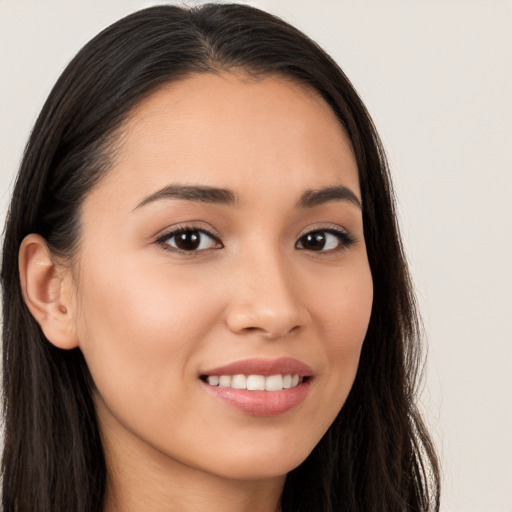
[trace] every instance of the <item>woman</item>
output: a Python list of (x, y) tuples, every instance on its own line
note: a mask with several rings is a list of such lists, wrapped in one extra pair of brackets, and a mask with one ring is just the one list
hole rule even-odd
[(106, 29), (83, 48), (58, 80), (32, 132), (15, 187), (6, 228), (3, 257), (5, 447), (3, 461), (3, 511), (124, 511), (139, 510), (310, 511), (437, 510), (439, 478), (434, 450), (414, 404), (415, 378), (419, 362), (418, 329), (412, 293), (397, 229), (385, 157), (372, 122), (351, 84), (332, 60), (308, 38), (279, 19), (246, 5), (208, 5), (192, 9), (164, 6), (139, 11)]

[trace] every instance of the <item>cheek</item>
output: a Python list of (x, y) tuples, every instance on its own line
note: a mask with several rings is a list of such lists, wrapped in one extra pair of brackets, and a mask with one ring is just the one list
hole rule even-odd
[(357, 372), (361, 350), (368, 326), (371, 313), (373, 298), (373, 285), (370, 271), (367, 265), (356, 267), (328, 287), (326, 292), (317, 303), (316, 311), (317, 319), (316, 324), (321, 329), (318, 335), (323, 344), (326, 356), (326, 362), (324, 373), (321, 377), (325, 382), (325, 391), (323, 407), (331, 412), (325, 417), (327, 427), (332, 422), (344, 403), (350, 391)]
[(317, 281), (323, 284), (323, 290), (317, 290), (313, 297), (314, 301), (311, 305), (311, 309), (317, 317), (314, 323), (323, 329), (322, 337), (326, 342), (329, 351), (344, 353), (345, 349), (349, 354), (353, 351), (359, 352), (367, 329), (371, 312), (373, 299), (373, 283), (370, 270), (364, 253), (364, 257), (359, 258), (350, 265), (327, 277)]
[(155, 396), (164, 389), (173, 389), (177, 380), (182, 378), (195, 354), (218, 315), (218, 304), (205, 296), (203, 283), (192, 282), (177, 272), (170, 276), (167, 267), (145, 265), (141, 262), (125, 262), (117, 260), (115, 265), (89, 266), (83, 271), (88, 280), (83, 283), (80, 304), (79, 338), (81, 347), (97, 387), (106, 398), (111, 393), (128, 393), (132, 390), (136, 391), (133, 396)]

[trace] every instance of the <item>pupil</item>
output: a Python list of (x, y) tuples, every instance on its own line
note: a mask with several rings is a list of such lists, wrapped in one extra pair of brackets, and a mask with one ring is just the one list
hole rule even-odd
[(197, 249), (200, 244), (200, 235), (196, 232), (185, 232), (177, 235), (176, 242), (177, 247), (182, 250), (189, 251)]
[(312, 250), (322, 250), (325, 245), (325, 235), (321, 233), (311, 233), (306, 235), (306, 239), (304, 245), (305, 248)]

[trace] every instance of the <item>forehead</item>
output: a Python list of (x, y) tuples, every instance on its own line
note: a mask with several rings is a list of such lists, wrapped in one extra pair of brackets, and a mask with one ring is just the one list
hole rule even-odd
[(167, 182), (221, 186), (228, 188), (266, 187), (270, 190), (284, 186), (288, 191), (295, 185), (302, 188), (316, 188), (341, 183), (359, 192), (357, 169), (351, 144), (338, 119), (330, 107), (316, 91), (281, 77), (254, 78), (225, 72), (220, 74), (206, 73), (194, 75), (186, 79), (166, 84), (136, 106), (124, 124), (119, 146), (111, 171), (106, 180), (128, 195), (139, 196), (150, 193)]

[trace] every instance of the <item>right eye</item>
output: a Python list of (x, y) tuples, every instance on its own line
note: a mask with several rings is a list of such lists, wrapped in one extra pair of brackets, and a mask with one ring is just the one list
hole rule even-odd
[(215, 237), (213, 235), (202, 229), (192, 228), (181, 228), (165, 234), (157, 240), (157, 243), (164, 245), (169, 250), (174, 250), (182, 252), (197, 252), (210, 249), (217, 249), (223, 247), (220, 241)]

